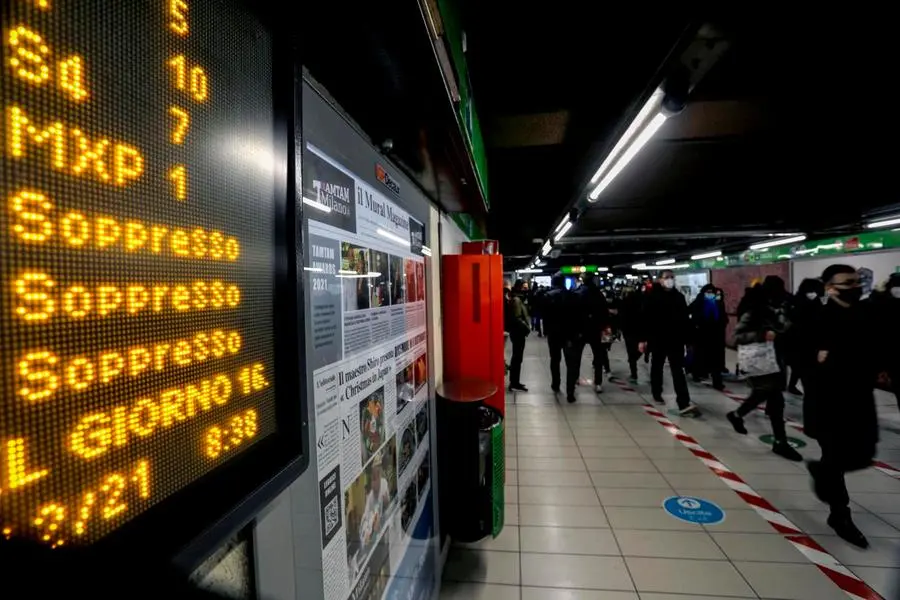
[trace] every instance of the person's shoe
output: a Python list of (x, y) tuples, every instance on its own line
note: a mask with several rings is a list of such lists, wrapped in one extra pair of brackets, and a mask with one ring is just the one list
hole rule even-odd
[(860, 548), (865, 549), (869, 547), (869, 542), (862, 532), (860, 531), (852, 520), (850, 516), (839, 516), (831, 514), (827, 519), (827, 523), (835, 532), (839, 537), (851, 544)]
[(687, 407), (679, 409), (679, 415), (683, 417), (697, 417), (701, 416), (701, 412), (697, 406), (693, 404), (689, 404)]
[(653, 400), (658, 404), (663, 405), (665, 405), (665, 401), (661, 396), (659, 397), (654, 396)]
[(803, 459), (802, 455), (785, 440), (776, 440), (773, 444), (772, 450), (775, 454), (792, 461), (801, 462)]
[(521, 384), (511, 384), (509, 387), (510, 391), (528, 392), (528, 388), (525, 386)]
[(576, 401), (576, 397), (574, 394), (571, 394), (567, 395), (567, 402), (570, 403), (575, 403)]
[(551, 385), (551, 390), (555, 393), (559, 393), (560, 391), (560, 385)]
[(733, 427), (736, 432), (740, 434), (746, 435), (748, 432), (744, 424), (743, 418), (735, 412), (733, 411), (726, 414), (726, 417)]
[(599, 394), (603, 392), (603, 388), (602, 384), (598, 382), (595, 386), (594, 389), (595, 393), (597, 393)]
[(800, 396), (804, 395), (803, 394), (803, 393), (800, 389), (795, 386), (792, 386), (787, 389), (787, 392), (793, 395)]

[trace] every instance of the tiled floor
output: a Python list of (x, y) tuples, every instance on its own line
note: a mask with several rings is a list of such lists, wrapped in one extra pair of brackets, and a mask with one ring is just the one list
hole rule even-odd
[[(545, 341), (533, 336), (528, 341), (522, 379), (531, 391), (508, 395), (506, 525), (499, 538), (452, 548), (445, 570), (441, 599), (450, 600), (669, 600), (743, 598), (831, 600), (848, 597), (641, 408), (649, 396), (648, 371), (643, 364), (637, 392), (627, 392), (608, 382), (599, 398), (587, 387), (579, 387), (577, 404), (559, 403), (549, 389), (548, 355)], [(886, 599), (900, 598), (900, 482), (874, 470), (848, 477), (856, 522), (871, 540), (871, 549), (860, 551), (837, 538), (826, 524), (827, 510), (811, 493), (804, 467), (776, 457), (757, 437), (770, 431), (764, 415), (748, 417), (749, 436), (736, 435), (723, 417), (736, 403), (716, 391), (692, 383), (692, 398), (705, 412), (701, 419), (672, 419)], [(725, 522), (704, 527), (675, 520), (660, 507), (665, 498), (675, 495), (697, 496), (713, 501), (726, 511)], [(881, 460), (900, 466), (900, 416), (892, 395), (878, 394), (882, 426)], [(627, 375), (621, 342), (613, 346), (613, 374)], [(809, 458), (818, 456), (816, 444), (791, 430), (790, 435), (808, 444), (799, 451)], [(800, 401), (792, 398), (787, 415), (799, 420)], [(590, 350), (586, 350), (582, 374), (590, 375)], [(728, 386), (739, 394), (747, 391), (741, 383)]]

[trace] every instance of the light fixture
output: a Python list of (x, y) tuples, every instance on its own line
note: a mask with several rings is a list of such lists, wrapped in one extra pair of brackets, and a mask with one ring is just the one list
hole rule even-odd
[(868, 222), (865, 227), (870, 229), (886, 227), (900, 225), (900, 217), (893, 217), (891, 218)]
[(717, 251), (712, 251), (699, 254), (691, 256), (691, 260), (701, 260), (710, 258), (714, 258), (718, 257), (722, 255), (722, 250), (715, 250)]
[(546, 241), (541, 250), (541, 255), (542, 257), (547, 255), (551, 250), (552, 249), (552, 245), (550, 241)]
[(547, 266), (548, 263), (545, 261), (538, 261), (534, 263), (535, 267), (543, 267)]
[(667, 118), (665, 114), (661, 113), (657, 113), (650, 121), (643, 130), (631, 143), (630, 147), (627, 148), (616, 161), (614, 165), (605, 174), (594, 189), (589, 193), (589, 200), (592, 202), (596, 201), (599, 196), (617, 176), (630, 162), (659, 129)]
[(661, 266), (670, 265), (676, 263), (676, 259), (672, 258), (668, 259), (667, 259), (656, 261), (655, 265), (656, 264), (657, 266)]
[(381, 228), (377, 228), (376, 231), (379, 235), (397, 243), (404, 246), (409, 247), (410, 243), (408, 239), (404, 239), (397, 235), (387, 231)]
[(597, 267), (596, 270), (598, 272), (608, 272), (608, 267)]
[(678, 264), (672, 264), (665, 268), (669, 269), (685, 269), (690, 268), (691, 265), (688, 263), (682, 263)]
[(558, 225), (554, 231), (554, 234), (558, 233), (566, 224), (566, 223), (570, 222), (570, 217), (567, 213), (563, 219)]
[(304, 196), (302, 199), (304, 204), (308, 205), (317, 209), (323, 212), (328, 213), (332, 212), (332, 208), (328, 206), (317, 201), (311, 199)]
[(632, 141), (654, 112), (658, 112), (664, 96), (663, 89), (657, 88), (640, 110), (634, 119), (595, 173), (591, 178), (590, 183), (595, 184), (606, 173), (617, 159)]
[(555, 242), (562, 238), (572, 226), (572, 221), (566, 221), (563, 225), (561, 229), (555, 234), (554, 241)]
[(646, 269), (648, 268), (646, 264), (644, 263), (638, 263), (640, 264), (635, 264), (630, 268), (638, 270)]
[(516, 270), (516, 273), (543, 273), (542, 269), (528, 268), (524, 269), (520, 269)]
[(340, 269), (338, 272), (339, 275), (358, 275), (359, 273), (358, 271), (352, 270)]
[(428, 247), (423, 245), (421, 248), (421, 253), (425, 256), (431, 257), (432, 255), (432, 250)]
[(749, 250), (757, 250), (800, 242), (806, 239), (807, 235), (799, 235), (792, 237), (781, 237), (765, 242), (754, 244), (749, 247)]
[(305, 272), (306, 271), (315, 272), (324, 272), (324, 269), (320, 267), (304, 267)]

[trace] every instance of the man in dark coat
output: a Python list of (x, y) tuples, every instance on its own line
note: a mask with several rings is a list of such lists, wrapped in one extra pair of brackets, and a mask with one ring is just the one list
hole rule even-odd
[[(571, 354), (569, 358), (577, 369), (580, 369), (581, 358), (585, 344), (591, 345), (593, 357), (594, 383), (596, 393), (602, 393), (603, 369), (607, 359), (606, 350), (603, 344), (603, 332), (610, 327), (610, 315), (607, 301), (597, 284), (594, 274), (587, 274), (583, 285), (572, 294), (575, 299), (573, 312), (577, 318), (577, 326), (578, 334), (572, 341)], [(575, 402), (574, 383), (567, 382), (567, 401)]]
[(851, 265), (830, 265), (822, 275), (828, 301), (819, 313), (814, 334), (817, 356), (814, 390), (807, 390), (804, 401), (805, 432), (818, 441), (822, 451), (821, 461), (810, 461), (808, 466), (818, 498), (829, 505), (831, 512), (827, 522), (841, 538), (859, 547), (868, 547), (868, 541), (851, 519), (850, 501), (844, 475), (848, 472), (863, 469), (871, 465), (879, 437), (879, 431), (873, 391), (881, 363), (877, 343), (878, 330), (870, 308), (861, 304), (862, 288), (856, 271)]
[(884, 290), (874, 292), (870, 298), (878, 325), (880, 344), (879, 350), (884, 362), (885, 369), (890, 378), (891, 387), (900, 408), (900, 343), (897, 342), (900, 338), (900, 273), (893, 273), (887, 282)]
[(670, 269), (660, 272), (659, 283), (648, 295), (644, 308), (641, 341), (639, 348), (643, 353), (649, 343), (651, 354), (651, 389), (653, 398), (657, 403), (664, 404), (662, 396), (663, 372), (664, 362), (669, 361), (679, 412), (684, 416), (695, 416), (701, 413), (691, 402), (684, 371), (684, 361), (685, 347), (688, 339), (689, 321), (688, 309), (684, 295), (675, 288), (674, 273)]
[(618, 310), (619, 327), (624, 337), (630, 371), (630, 377), (631, 383), (637, 383), (637, 362), (641, 355), (639, 348), (640, 336), (640, 324), (642, 316), (642, 294), (638, 291), (631, 287), (625, 287), (623, 293)]
[(561, 379), (560, 370), (560, 361), (565, 353), (567, 372), (567, 388), (574, 388), (578, 375), (578, 365), (571, 365), (569, 348), (572, 342), (574, 334), (573, 330), (574, 322), (572, 293), (565, 289), (564, 276), (557, 275), (552, 278), (551, 288), (544, 293), (541, 306), (542, 310), (544, 331), (547, 339), (550, 356), (551, 388), (554, 392), (560, 392)]

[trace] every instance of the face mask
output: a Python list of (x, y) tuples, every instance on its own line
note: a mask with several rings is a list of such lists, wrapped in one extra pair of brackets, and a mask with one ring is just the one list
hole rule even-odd
[(855, 287), (853, 288), (837, 290), (837, 297), (842, 301), (848, 304), (857, 304), (861, 299), (863, 291), (861, 287)]
[(890, 290), (891, 295), (895, 298), (900, 298), (900, 287), (891, 287)]
[(668, 289), (672, 289), (673, 288), (675, 284), (674, 279), (662, 279), (662, 286)]
[(809, 292), (804, 295), (806, 296), (808, 300), (815, 300), (818, 296), (816, 292)]
[(712, 293), (705, 293), (704, 295), (706, 299), (712, 301), (716, 299), (716, 295)]

